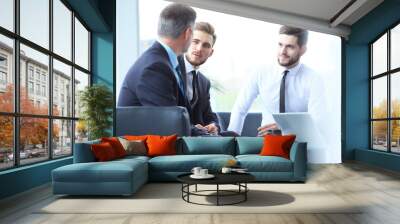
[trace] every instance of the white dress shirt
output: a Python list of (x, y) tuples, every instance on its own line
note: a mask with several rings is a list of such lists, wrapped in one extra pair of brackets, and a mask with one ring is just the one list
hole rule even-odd
[(279, 106), (280, 84), (285, 70), (290, 70), (286, 77), (285, 86), (285, 112), (309, 112), (313, 118), (317, 123), (322, 113), (325, 101), (323, 82), (315, 71), (300, 62), (299, 64), (290, 69), (279, 66), (272, 66), (272, 68), (261, 68), (255, 75), (251, 76), (248, 82), (241, 91), (235, 103), (232, 111), (228, 130), (240, 134), (242, 130), (244, 121), (250, 107), (258, 95), (261, 99), (262, 105), (262, 125), (270, 124), (275, 122), (272, 117), (272, 113), (279, 113)]

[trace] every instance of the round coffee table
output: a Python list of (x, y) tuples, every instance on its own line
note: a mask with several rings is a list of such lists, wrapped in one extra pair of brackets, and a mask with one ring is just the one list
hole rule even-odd
[[(202, 205), (217, 205), (217, 206), (238, 204), (247, 200), (247, 193), (249, 190), (246, 184), (255, 180), (255, 177), (253, 175), (246, 173), (231, 173), (225, 174), (219, 173), (213, 174), (215, 177), (211, 179), (194, 179), (190, 177), (191, 173), (186, 174), (178, 175), (177, 180), (182, 183), (182, 199), (187, 202), (190, 203)], [(216, 197), (216, 204), (206, 204), (194, 202), (190, 200), (190, 196)], [(240, 196), (239, 200), (229, 203), (225, 203), (221, 202), (221, 197), (231, 197), (233, 196)], [(199, 185), (216, 185), (216, 190), (198, 190), (196, 186)], [(220, 185), (234, 185), (238, 186), (237, 190), (228, 190), (220, 189)], [(195, 190), (190, 192), (190, 186), (195, 185)], [(210, 192), (215, 192), (215, 194), (205, 194)]]

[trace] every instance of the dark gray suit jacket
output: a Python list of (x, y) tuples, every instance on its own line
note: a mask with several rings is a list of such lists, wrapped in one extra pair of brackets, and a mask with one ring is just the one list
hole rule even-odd
[(181, 106), (186, 107), (189, 111), (190, 107), (186, 98), (179, 89), (174, 73), (174, 68), (171, 66), (167, 52), (161, 44), (156, 41), (152, 46), (141, 55), (127, 73), (121, 88), (118, 101), (118, 106)]
[(209, 80), (200, 72), (197, 72), (197, 78), (193, 76), (193, 98), (190, 104), (191, 111), (190, 115), (192, 124), (197, 125), (195, 124), (200, 124), (204, 126), (214, 122), (219, 128), (219, 124), (217, 116), (212, 110), (210, 103), (210, 89), (211, 85)]

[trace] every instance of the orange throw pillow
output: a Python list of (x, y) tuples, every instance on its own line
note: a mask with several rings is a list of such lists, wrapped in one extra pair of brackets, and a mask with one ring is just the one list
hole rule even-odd
[(147, 140), (148, 152), (148, 156), (155, 157), (153, 156), (170, 155), (175, 155), (176, 153), (176, 144), (177, 136), (176, 134), (174, 135), (168, 136), (148, 135)]
[(91, 149), (97, 161), (107, 161), (112, 160), (117, 158), (117, 157), (113, 148), (111, 144), (107, 142), (102, 142), (104, 143), (94, 144), (91, 145)]
[(120, 142), (117, 137), (103, 137), (101, 140), (101, 142), (106, 142), (110, 143), (110, 144), (114, 150), (117, 157), (118, 158), (125, 157), (126, 155), (126, 151)]
[(290, 159), (290, 150), (292, 145), (295, 140), (296, 136), (294, 135), (285, 135), (281, 136), (277, 135), (265, 135), (264, 140), (263, 147), (260, 153), (260, 155), (265, 156), (278, 156), (283, 157), (287, 159)]

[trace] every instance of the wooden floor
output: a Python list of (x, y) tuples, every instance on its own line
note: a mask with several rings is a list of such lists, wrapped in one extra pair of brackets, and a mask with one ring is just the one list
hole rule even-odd
[(319, 223), (359, 223), (400, 224), (400, 174), (391, 172), (357, 163), (347, 163), (331, 165), (314, 165), (310, 167), (308, 182), (319, 184), (349, 202), (362, 202), (367, 205), (362, 209), (361, 213), (351, 214), (240, 214), (127, 214), (37, 214), (32, 212), (53, 200), (49, 184), (0, 202), (0, 223), (8, 223), (48, 224), (77, 223), (92, 224), (96, 223), (113, 224), (179, 224), (215, 224), (226, 223), (230, 224), (289, 223), (302, 223), (306, 224)]

